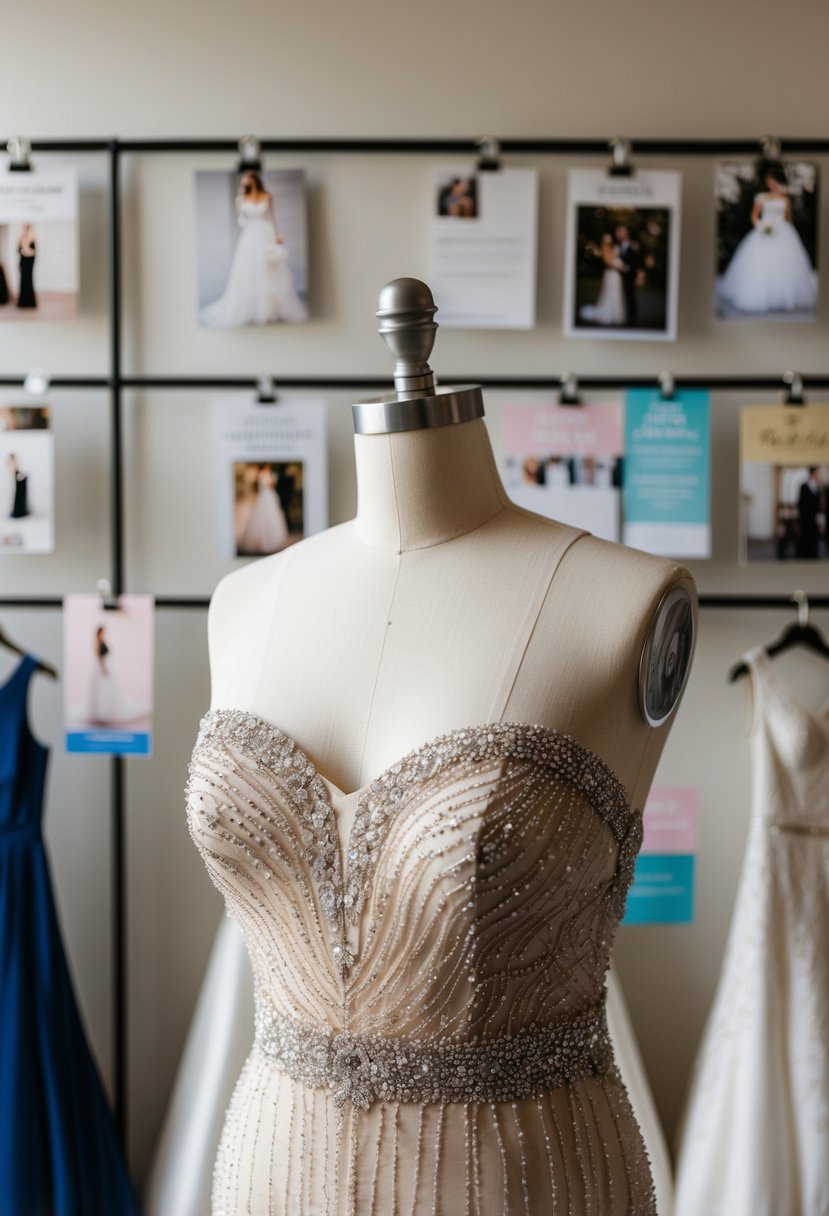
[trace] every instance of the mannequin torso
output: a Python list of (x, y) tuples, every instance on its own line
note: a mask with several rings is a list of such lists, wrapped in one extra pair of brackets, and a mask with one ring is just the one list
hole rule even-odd
[(693, 595), (691, 576), (671, 562), (597, 540), (512, 506), (502, 489), (483, 420), (432, 430), (356, 437), (359, 504), (357, 518), (232, 574), (216, 589), (209, 618), (212, 708), (240, 708), (280, 727), (299, 743), (337, 793), (352, 793), (417, 746), (451, 730), (498, 720), (535, 723), (569, 734), (603, 758), (621, 780), (635, 809), (641, 810), (670, 723), (654, 730), (642, 720), (638, 695), (639, 659), (655, 612), (666, 590), (680, 584)]

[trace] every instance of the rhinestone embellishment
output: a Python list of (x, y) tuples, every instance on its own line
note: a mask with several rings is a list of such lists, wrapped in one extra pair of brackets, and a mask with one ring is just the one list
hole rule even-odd
[[(366, 903), (377, 858), (390, 817), (400, 812), (410, 789), (461, 761), (503, 759), (539, 766), (557, 780), (563, 778), (584, 794), (621, 844), (640, 817), (632, 815), (623, 785), (602, 759), (571, 736), (534, 724), (495, 723), (455, 730), (413, 750), (370, 783), (359, 799), (350, 836), (341, 853), (348, 861), (343, 874), (336, 818), (327, 790), (313, 763), (286, 732), (253, 714), (233, 709), (218, 709), (206, 713), (200, 724), (196, 750), (219, 740), (243, 754), (284, 785), (299, 818), (306, 846), (303, 856), (313, 874), (320, 906), (329, 928), (332, 952), (341, 975), (345, 976), (356, 959), (347, 943), (345, 923), (356, 924)], [(627, 847), (635, 856), (635, 832)], [(627, 883), (620, 882), (623, 901)]]
[(506, 1102), (533, 1097), (582, 1077), (603, 1075), (614, 1063), (603, 1002), (579, 1014), (561, 1018), (548, 1025), (530, 1025), (511, 1035), (466, 1041), (400, 1039), (331, 1029), (278, 1015), (260, 1000), (256, 1018), (256, 1044), (278, 1070), (313, 1088), (329, 1088), (334, 1105), (339, 1108), (347, 1102), (366, 1110), (375, 1102), (436, 1103)]

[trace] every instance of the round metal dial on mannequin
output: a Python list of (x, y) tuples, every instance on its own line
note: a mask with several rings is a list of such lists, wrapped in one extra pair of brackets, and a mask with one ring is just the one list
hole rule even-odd
[(355, 432), (359, 434), (379, 434), (431, 428), (471, 421), (485, 414), (480, 386), (438, 387), (429, 360), (438, 327), (434, 319), (437, 309), (430, 289), (424, 282), (413, 278), (398, 278), (387, 284), (380, 292), (377, 313), (380, 334), (394, 360), (394, 376), (395, 394), (356, 403), (352, 407)]
[(659, 727), (669, 718), (679, 700), (689, 671), (694, 642), (694, 615), (692, 598), (687, 589), (679, 586), (668, 589), (657, 607), (640, 661), (639, 684), (640, 709), (645, 722), (652, 727)]

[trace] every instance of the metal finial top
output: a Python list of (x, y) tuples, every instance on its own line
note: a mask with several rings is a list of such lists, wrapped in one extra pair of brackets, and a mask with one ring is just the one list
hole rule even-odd
[(394, 375), (395, 395), (354, 403), (352, 409), (355, 433), (376, 435), (435, 428), (466, 422), (483, 417), (484, 409), (480, 386), (436, 387), (434, 375), (428, 361), (433, 347), (438, 326), (433, 317), (437, 310), (430, 287), (418, 279), (405, 277), (392, 280), (380, 291), (377, 314), (380, 334), (395, 362)]
[(400, 396), (421, 396), (434, 394), (435, 380), (428, 361), (433, 348), (438, 325), (433, 319), (437, 310), (432, 293), (428, 286), (418, 279), (403, 277), (394, 280), (384, 286), (379, 295), (377, 315), (379, 322), (379, 332), (395, 362), (394, 375), (395, 388)]

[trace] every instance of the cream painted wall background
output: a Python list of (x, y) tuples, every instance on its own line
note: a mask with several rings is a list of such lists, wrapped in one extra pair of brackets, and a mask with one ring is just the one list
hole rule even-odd
[[(290, 135), (529, 136), (826, 136), (829, 96), (825, 62), (829, 9), (817, 0), (677, 3), (667, 0), (496, 3), (492, 0), (270, 4), (148, 1), (139, 6), (31, 1), (6, 11), (0, 118), (5, 135), (60, 136)], [(231, 164), (225, 157), (129, 157), (124, 167), (127, 370), (142, 372), (385, 374), (390, 370), (372, 318), (378, 287), (396, 274), (428, 275), (427, 221), (433, 157), (327, 156), (303, 159), (311, 185), (313, 323), (301, 329), (233, 332), (198, 331), (193, 310), (192, 170)], [(130, 1059), (130, 1156), (138, 1178), (149, 1161), (221, 905), (185, 832), (182, 791), (189, 748), (209, 694), (203, 613), (165, 611), (158, 621), (158, 700), (155, 756), (129, 765)], [(720, 964), (747, 824), (746, 690), (725, 685), (725, 670), (741, 651), (777, 633), (786, 613), (705, 611), (695, 669), (659, 774), (658, 782), (698, 785), (701, 810), (698, 917), (693, 927), (624, 930), (617, 949), (620, 969), (665, 1126), (672, 1136), (684, 1085)], [(680, 339), (676, 346), (562, 341), (560, 329), (566, 163), (545, 157), (541, 167), (539, 325), (530, 334), (441, 334), (434, 362), (444, 376), (582, 371), (627, 372), (827, 371), (828, 288), (817, 325), (720, 325), (711, 320), (714, 227), (711, 160), (685, 159)], [(203, 393), (127, 395), (128, 588), (166, 594), (207, 594), (230, 564), (214, 556), (207, 401)], [(66, 940), (89, 1033), (105, 1075), (110, 1074), (108, 765), (100, 760), (62, 755), (59, 690), (39, 678), (31, 702), (36, 731), (53, 744), (46, 829)], [(3, 558), (0, 595), (90, 590), (107, 568), (107, 402), (101, 393), (55, 393), (53, 397), (58, 459), (58, 551), (50, 558)], [(5, 326), (0, 332), (0, 373), (23, 373), (36, 363), (66, 373), (106, 371), (105, 162), (95, 156), (79, 158), (82, 183), (82, 314), (74, 324)], [(736, 567), (737, 397), (713, 399), (715, 559), (693, 567), (702, 590), (827, 591), (827, 569)], [(331, 522), (347, 518), (355, 507), (348, 395), (330, 395)], [(61, 663), (60, 621), (54, 611), (2, 612), (3, 623), (30, 647)], [(816, 704), (827, 682), (827, 670), (793, 655), (784, 670)], [(496, 447), (500, 410), (508, 393), (486, 399)], [(824, 208), (820, 248), (829, 252), (829, 209)]]

